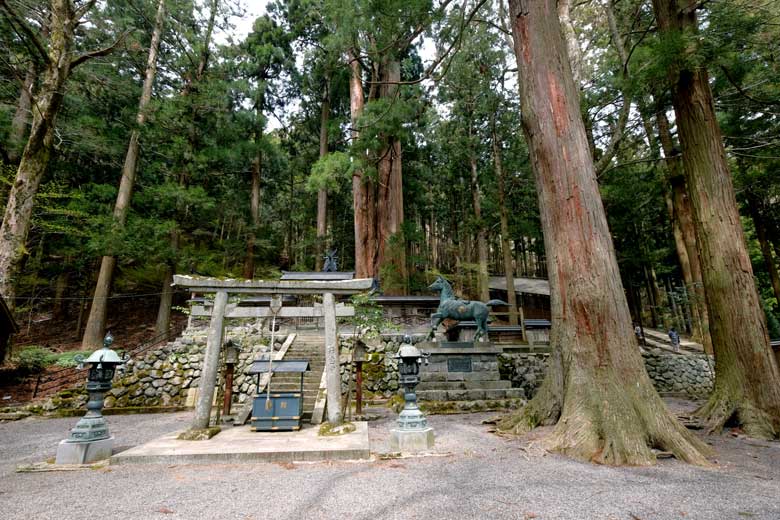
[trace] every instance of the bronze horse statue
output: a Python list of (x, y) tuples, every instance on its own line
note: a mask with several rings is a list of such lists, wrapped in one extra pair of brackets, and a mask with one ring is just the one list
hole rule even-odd
[(431, 329), (428, 339), (434, 338), (436, 328), (447, 318), (459, 321), (472, 320), (476, 322), (477, 328), (474, 338), (474, 343), (487, 334), (487, 327), (489, 311), (489, 307), (497, 305), (507, 305), (507, 303), (500, 300), (491, 300), (486, 303), (475, 301), (460, 300), (455, 297), (451, 284), (441, 276), (437, 276), (436, 280), (430, 285), (428, 289), (440, 291), (440, 301), (437, 311), (431, 315)]

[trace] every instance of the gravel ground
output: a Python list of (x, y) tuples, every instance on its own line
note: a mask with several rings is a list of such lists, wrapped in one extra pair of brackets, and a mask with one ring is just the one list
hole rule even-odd
[[(507, 439), (488, 433), (490, 427), (481, 423), (489, 414), (429, 417), (437, 435), (436, 456), (349, 463), (206, 465), (159, 466), (131, 465), (70, 472), (14, 473), (17, 464), (41, 461), (54, 456), (57, 444), (76, 419), (29, 419), (0, 425), (0, 519), (77, 519), (87, 514), (114, 519), (258, 519), (407, 518), (436, 519), (461, 518), (564, 519), (780, 519), (780, 444), (723, 436), (706, 438), (719, 451), (718, 465), (712, 469), (695, 468), (672, 460), (662, 460), (651, 468), (614, 468), (585, 464), (541, 452), (534, 442), (539, 433), (524, 439)], [(118, 444), (130, 446), (182, 427), (190, 417), (188, 413), (158, 415), (112, 416), (108, 419)], [(371, 423), (372, 450), (387, 451), (387, 433), (393, 417), (381, 412), (382, 418)]]

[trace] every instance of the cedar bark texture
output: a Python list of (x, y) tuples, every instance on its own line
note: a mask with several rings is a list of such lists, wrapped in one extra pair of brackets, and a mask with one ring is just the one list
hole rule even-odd
[(521, 433), (539, 424), (557, 424), (545, 443), (549, 449), (580, 459), (615, 465), (644, 465), (654, 463), (653, 447), (671, 451), (676, 457), (692, 463), (706, 464), (707, 447), (672, 417), (650, 382), (634, 339), (629, 312), (599, 190), (557, 12), (555, 0), (510, 1), (510, 23), (513, 33), (521, 87), (522, 127), (528, 143), (537, 187), (551, 289), (552, 322), (551, 345), (554, 352), (543, 387), (525, 409), (500, 425)]
[(720, 430), (726, 422), (733, 419), (751, 436), (773, 438), (780, 435), (780, 369), (769, 345), (768, 333), (738, 212), (734, 189), (716, 116), (706, 68), (699, 66), (697, 60), (685, 60), (685, 54), (695, 51), (695, 38), (684, 38), (697, 33), (696, 2), (689, 0), (652, 0), (660, 34), (672, 43), (679, 43), (681, 57), (668, 69), (688, 191), (693, 207), (703, 279), (707, 297), (711, 335), (715, 354), (716, 368), (715, 386), (707, 404), (698, 411), (707, 429), (712, 432)]
[[(373, 255), (377, 246), (374, 226), (375, 216), (374, 212), (373, 181), (365, 175), (361, 168), (354, 168), (352, 179), (355, 245), (355, 269), (357, 278), (374, 277)], [(353, 140), (359, 138), (358, 120), (362, 114), (365, 102), (364, 97), (362, 73), (356, 52), (351, 52), (348, 57), (351, 74), (349, 86), (350, 94), (350, 109)]]
[[(317, 204), (317, 214), (316, 227), (317, 239), (315, 265), (315, 271), (320, 271), (323, 266), (323, 258), (327, 233), (327, 210), (328, 194), (325, 188), (318, 189)], [(328, 154), (328, 128), (330, 112), (329, 76), (326, 80), (321, 107), (321, 114), (319, 144), (319, 158), (321, 159)]]
[[(384, 281), (393, 281), (384, 287), (385, 294), (405, 294), (407, 281), (405, 242), (401, 233), (404, 219), (403, 208), (402, 151), (400, 139), (394, 135), (384, 135), (385, 144), (380, 156), (378, 167), (377, 195), (374, 210), (376, 214), (376, 251), (373, 261), (373, 276), (381, 276)], [(381, 97), (392, 100), (398, 96), (398, 83), (401, 79), (401, 65), (397, 59), (388, 59), (382, 68), (382, 78), (384, 82), (379, 88)]]
[(498, 188), (498, 200), (500, 212), (500, 225), (501, 241), (509, 310), (510, 314), (508, 320), (511, 325), (518, 325), (518, 320), (517, 297), (514, 288), (514, 270), (509, 235), (508, 213), (506, 205), (506, 182), (502, 159), (502, 154), (501, 145), (498, 140), (498, 136), (494, 124), (492, 128), (492, 134), (491, 138), (493, 151), (493, 155)]

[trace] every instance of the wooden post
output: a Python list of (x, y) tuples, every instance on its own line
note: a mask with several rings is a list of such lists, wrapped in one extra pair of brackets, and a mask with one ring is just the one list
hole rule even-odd
[(333, 293), (323, 293), (323, 300), (324, 321), (325, 337), (325, 357), (326, 379), (327, 403), (327, 411), (328, 421), (334, 425), (340, 424), (342, 420), (341, 399), (341, 379), (339, 367), (339, 354), (337, 338), (335, 299)]
[(225, 386), (223, 406), (223, 416), (229, 416), (231, 411), (232, 397), (232, 390), (234, 374), (234, 369), (235, 365), (232, 363), (227, 363), (225, 370)]
[(224, 324), (224, 314), (228, 298), (227, 291), (217, 291), (212, 310), (209, 332), (199, 386), (199, 391), (195, 414), (191, 429), (204, 429), (209, 426), (210, 416), (216, 383), (220, 352), (222, 344)]
[(355, 411), (357, 416), (362, 415), (362, 390), (363, 378), (362, 369), (363, 361), (356, 361), (356, 409)]

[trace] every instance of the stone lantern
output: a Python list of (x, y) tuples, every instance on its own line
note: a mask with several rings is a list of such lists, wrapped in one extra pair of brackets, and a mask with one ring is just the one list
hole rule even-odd
[(232, 402), (232, 392), (235, 367), (239, 361), (239, 355), (241, 348), (240, 343), (236, 340), (229, 339), (225, 344), (225, 364), (224, 379), (225, 383), (223, 407), (223, 413), (226, 417), (230, 415)]
[(417, 405), (417, 397), (414, 389), (420, 381), (420, 366), (424, 359), (427, 363), (428, 353), (420, 350), (411, 344), (411, 338), (406, 336), (395, 357), (398, 361), (399, 383), (403, 387), (405, 403), (397, 421), (397, 428), (391, 429), (390, 446), (392, 450), (397, 451), (411, 453), (429, 450), (434, 446), (434, 438), (433, 429), (427, 425), (427, 420)]
[(114, 438), (110, 436), (107, 424), (102, 414), (105, 394), (112, 387), (111, 382), (118, 367), (126, 362), (115, 351), (110, 348), (113, 342), (113, 337), (109, 331), (104, 340), (103, 348), (95, 351), (87, 359), (79, 360), (82, 367), (84, 363), (90, 364), (86, 386), (89, 396), (87, 404), (87, 412), (70, 432), (69, 438), (61, 441), (58, 447), (56, 459), (56, 464), (86, 464), (109, 458), (112, 452)]

